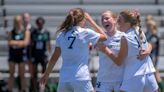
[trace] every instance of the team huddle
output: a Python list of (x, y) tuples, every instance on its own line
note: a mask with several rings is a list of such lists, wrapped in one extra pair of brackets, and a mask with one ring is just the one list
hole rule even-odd
[[(48, 77), (59, 57), (61, 54), (63, 61), (62, 66), (60, 70), (60, 74), (59, 83), (58, 87), (57, 92), (94, 92), (94, 89), (92, 85), (88, 67), (89, 50), (88, 45), (91, 44), (99, 51), (99, 68), (97, 77), (96, 92), (158, 92), (158, 86), (154, 75), (155, 69), (152, 61), (149, 55), (151, 53), (152, 47), (147, 41), (143, 31), (141, 30), (140, 19), (140, 15), (138, 11), (134, 10), (125, 10), (121, 12), (118, 16), (114, 13), (108, 10), (102, 13), (101, 20), (104, 30), (99, 26), (96, 23), (89, 14), (80, 8), (75, 8), (70, 10), (64, 21), (59, 28), (58, 33), (56, 40), (56, 45), (55, 50), (49, 62), (48, 63), (47, 68), (41, 78), (40, 83), (41, 85), (45, 85), (48, 79)], [(87, 21), (93, 29), (85, 28)]]

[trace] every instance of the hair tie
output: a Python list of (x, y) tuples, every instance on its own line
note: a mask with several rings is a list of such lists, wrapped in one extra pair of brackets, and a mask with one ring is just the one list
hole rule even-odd
[(134, 17), (140, 16), (140, 14), (138, 10), (136, 9), (135, 8), (132, 12), (132, 16), (136, 16)]
[(73, 16), (73, 11), (70, 11), (69, 14)]
[(75, 10), (71, 9), (69, 12), (69, 15), (74, 16), (74, 12), (73, 11)]

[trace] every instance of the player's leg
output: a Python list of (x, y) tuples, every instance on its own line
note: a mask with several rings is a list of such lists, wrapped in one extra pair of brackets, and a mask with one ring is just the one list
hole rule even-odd
[(36, 92), (34, 86), (34, 79), (35, 81), (34, 76), (34, 70), (35, 72), (34, 66), (32, 60), (32, 59), (28, 61), (28, 64), (30, 76), (30, 84), (29, 91), (32, 92)]
[(46, 57), (44, 58), (42, 59), (44, 60), (39, 60), (39, 64), (40, 63), (42, 67), (42, 71), (40, 72), (44, 73), (46, 69), (47, 63), (48, 61)]
[(164, 88), (161, 77), (158, 69), (156, 69), (155, 75), (159, 88), (160, 92), (163, 92), (164, 90)]
[(161, 77), (159, 71), (157, 67), (158, 61), (158, 56), (154, 55), (154, 57), (152, 56), (153, 63), (155, 68), (156, 68), (155, 77), (157, 81), (159, 87), (159, 91), (162, 92), (164, 91), (164, 89)]
[(9, 92), (13, 92), (12, 91), (14, 84), (14, 79), (15, 67), (15, 63), (13, 62), (9, 62), (9, 75), (8, 84), (8, 88)]
[(27, 87), (25, 77), (25, 66), (24, 62), (20, 63), (18, 65), (19, 77), (20, 77), (21, 91), (24, 92), (26, 89), (26, 85)]
[(32, 70), (31, 74), (32, 72), (31, 79), (32, 87), (31, 85), (32, 92), (38, 92), (38, 84), (37, 83), (38, 79), (37, 81), (38, 68), (37, 69), (38, 64), (38, 60), (35, 58), (33, 58), (32, 61)]

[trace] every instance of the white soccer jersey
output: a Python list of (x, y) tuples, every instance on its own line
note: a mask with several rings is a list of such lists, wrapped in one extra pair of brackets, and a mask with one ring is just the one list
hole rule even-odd
[[(97, 81), (104, 82), (113, 82), (122, 81), (123, 75), (124, 66), (123, 65), (119, 66), (114, 63), (108, 56), (100, 51), (99, 54), (99, 68), (97, 77)], [(124, 36), (124, 33), (119, 31), (116, 31), (116, 32), (112, 37), (108, 36), (108, 39), (105, 41), (104, 42), (105, 45), (112, 50), (113, 53), (117, 55), (120, 50), (120, 41), (123, 34)]]
[(56, 46), (61, 48), (61, 54), (63, 61), (62, 66), (60, 72), (60, 81), (64, 82), (68, 82), (78, 80), (88, 80), (92, 79), (90, 77), (88, 66), (89, 49), (88, 47), (89, 43), (96, 44), (98, 42), (100, 35), (92, 30), (90, 29), (84, 28), (78, 27), (80, 26), (76, 26), (71, 29), (71, 30), (67, 32), (63, 32), (57, 37), (56, 42)]
[[(128, 45), (128, 54), (125, 60), (125, 67), (124, 76), (124, 80), (126, 80), (130, 78), (138, 75), (142, 75), (150, 73), (155, 72), (155, 68), (154, 67), (151, 59), (150, 56), (148, 56), (142, 60), (137, 59), (137, 55), (139, 54), (140, 49), (139, 40), (140, 42), (139, 38), (140, 40), (138, 29), (130, 28), (132, 29), (130, 29), (126, 32), (126, 36), (125, 37), (127, 41)], [(142, 48), (146, 48), (145, 49), (148, 47), (148, 43), (146, 39), (144, 32), (143, 35), (143, 39)]]

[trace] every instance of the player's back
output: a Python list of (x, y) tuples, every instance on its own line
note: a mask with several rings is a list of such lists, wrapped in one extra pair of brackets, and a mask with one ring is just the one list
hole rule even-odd
[[(94, 43), (94, 44), (98, 41), (99, 37), (98, 34), (89, 29), (78, 27), (80, 26), (76, 26), (72, 28), (67, 32), (62, 32), (57, 39), (57, 44), (58, 42), (60, 49), (61, 47), (61, 53), (63, 61), (63, 63), (61, 71), (60, 72), (65, 76), (61, 79), (69, 79), (66, 81), (72, 80), (79, 79), (90, 79), (89, 75), (88, 64), (89, 49), (88, 46), (90, 42)], [(94, 36), (95, 35), (97, 36)], [(70, 75), (71, 74), (73, 75)]]

